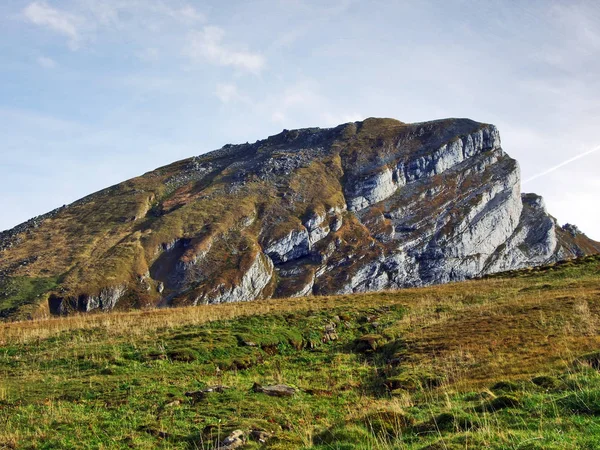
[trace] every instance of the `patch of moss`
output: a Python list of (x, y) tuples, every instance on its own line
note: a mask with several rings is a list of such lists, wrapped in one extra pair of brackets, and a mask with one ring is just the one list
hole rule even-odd
[(0, 319), (10, 317), (14, 319), (19, 308), (25, 305), (34, 305), (40, 302), (44, 294), (54, 289), (58, 286), (58, 277), (15, 277), (8, 278), (0, 282)]

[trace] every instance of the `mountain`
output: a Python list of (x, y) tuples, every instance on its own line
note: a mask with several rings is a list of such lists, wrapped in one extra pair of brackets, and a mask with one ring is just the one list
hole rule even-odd
[(83, 311), (245, 301), (262, 298), (360, 292), (444, 283), (600, 252), (600, 244), (586, 237), (574, 225), (559, 226), (536, 194), (521, 194), (519, 165), (502, 150), (498, 130), (493, 126), (462, 118), (407, 124), (393, 119), (370, 119), (326, 129), (287, 130), (253, 144), (227, 145), (218, 150), (168, 165), (101, 191), (0, 234), (0, 314), (6, 317), (27, 317)]

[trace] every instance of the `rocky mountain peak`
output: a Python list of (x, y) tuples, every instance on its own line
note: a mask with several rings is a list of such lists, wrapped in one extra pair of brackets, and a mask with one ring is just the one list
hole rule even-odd
[(410, 124), (391, 119), (372, 118), (331, 128), (290, 129), (252, 144), (228, 145), (219, 150), (174, 163), (99, 192), (0, 235), (0, 282), (53, 280), (49, 288), (17, 305), (13, 300), (8, 315), (63, 314), (71, 311), (243, 301), (261, 298), (359, 292), (456, 281), (500, 271), (535, 265), (600, 251), (600, 246), (569, 224), (561, 228), (547, 212), (542, 199), (534, 194), (521, 194), (519, 165), (504, 152), (497, 127), (462, 118)]

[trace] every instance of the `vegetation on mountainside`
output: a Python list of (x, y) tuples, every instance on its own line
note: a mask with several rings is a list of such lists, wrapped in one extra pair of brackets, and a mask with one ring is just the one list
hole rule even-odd
[(29, 307), (37, 308), (40, 297), (57, 286), (57, 279), (53, 277), (43, 277), (39, 278), (23, 277), (14, 277), (0, 281), (0, 318), (6, 318), (19, 319), (13, 314), (20, 308)]
[[(115, 310), (214, 301), (235, 290), (258, 250), (268, 252), (277, 269), (273, 274), (263, 267), (263, 276), (271, 277), (269, 285), (256, 288), (253, 297), (294, 296), (309, 292), (320, 294), (364, 289), (364, 270), (379, 271), (378, 286), (398, 286), (408, 283), (446, 281), (430, 273), (442, 259), (436, 250), (448, 247), (445, 241), (450, 234), (459, 240), (468, 234), (454, 233), (470, 221), (465, 212), (479, 210), (473, 220), (487, 217), (490, 198), (504, 205), (495, 188), (504, 182), (516, 181), (516, 161), (486, 149), (459, 164), (442, 150), (458, 139), (474, 142), (493, 132), (491, 126), (466, 119), (448, 119), (408, 125), (393, 119), (372, 118), (327, 129), (288, 130), (253, 144), (228, 145), (219, 150), (177, 162), (103, 190), (0, 234), (0, 283), (20, 283), (19, 280), (52, 278), (57, 284), (41, 292), (27, 290), (0, 305), (0, 320), (30, 318), (95, 309)], [(565, 258), (600, 252), (600, 245), (575, 231), (557, 228), (557, 255)], [(418, 276), (404, 278), (393, 270), (400, 247), (408, 251), (407, 272), (420, 267)], [(391, 188), (385, 200), (356, 212), (342, 212), (355, 201), (370, 203)], [(451, 280), (478, 273), (477, 263), (465, 273), (447, 274)], [(276, 241), (287, 256), (278, 261)], [(404, 188), (395, 189), (405, 177), (410, 181)], [(496, 228), (507, 232), (512, 224)], [(443, 172), (433, 175), (438, 164)], [(481, 130), (479, 138), (470, 135)], [(478, 254), (468, 256), (476, 262)], [(497, 254), (489, 257), (492, 264)]]
[[(389, 449), (584, 449), (600, 447), (600, 257), (596, 256), (477, 281), (381, 293), (263, 301), (192, 308), (87, 315), (0, 325), (0, 448), (125, 448), (212, 449), (235, 429), (244, 431), (249, 438), (244, 448)], [(284, 384), (298, 389), (292, 397), (270, 397), (252, 386)], [(212, 392), (199, 392), (213, 386), (225, 386)]]

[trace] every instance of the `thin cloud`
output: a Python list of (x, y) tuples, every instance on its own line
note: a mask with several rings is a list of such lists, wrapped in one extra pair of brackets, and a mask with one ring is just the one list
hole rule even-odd
[(553, 172), (575, 161), (585, 157), (600, 150), (600, 146), (597, 147), (577, 155), (562, 162), (523, 181), (523, 183), (527, 183), (533, 180), (537, 179)]
[(37, 60), (38, 64), (42, 67), (46, 69), (53, 69), (57, 67), (57, 63), (51, 58), (43, 56), (41, 56), (37, 58)]
[(68, 38), (69, 47), (73, 50), (78, 50), (82, 43), (95, 42), (110, 33), (111, 39), (116, 36), (128, 41), (138, 41), (145, 44), (147, 37), (147, 33), (167, 32), (171, 34), (174, 29), (181, 37), (192, 27), (206, 20), (205, 16), (187, 3), (178, 1), (148, 0), (79, 0), (75, 2), (66, 2), (66, 6), (61, 9), (56, 8), (43, 0), (35, 0), (22, 10), (22, 18), (28, 22)]
[(236, 85), (227, 83), (217, 84), (215, 95), (224, 103), (228, 103), (235, 100), (241, 98)]
[(28, 5), (23, 11), (24, 17), (30, 22), (36, 25), (44, 27), (56, 33), (60, 34), (69, 38), (69, 45), (73, 48), (77, 48), (80, 40), (80, 35), (79, 28), (83, 20), (80, 17), (70, 13), (56, 9), (50, 6), (45, 2), (40, 2), (36, 1)]
[(265, 64), (265, 59), (261, 54), (245, 51), (235, 50), (223, 44), (223, 40), (225, 33), (223, 29), (215, 26), (206, 26), (202, 31), (190, 33), (188, 47), (184, 50), (184, 54), (193, 60), (198, 61), (206, 61), (213, 64), (221, 66), (227, 66), (254, 73), (259, 73), (263, 68)]

